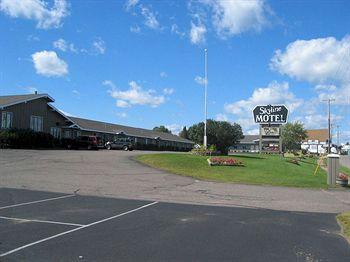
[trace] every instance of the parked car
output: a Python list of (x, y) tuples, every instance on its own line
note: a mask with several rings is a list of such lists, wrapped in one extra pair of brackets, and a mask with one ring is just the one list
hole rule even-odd
[(132, 151), (134, 147), (133, 145), (133, 141), (129, 138), (117, 138), (117, 139), (113, 141), (109, 141), (105, 144), (105, 148), (108, 150), (115, 149), (121, 149), (125, 151)]
[(99, 141), (98, 137), (94, 136), (79, 136), (74, 139), (66, 139), (62, 140), (63, 145), (68, 149), (75, 149), (84, 148), (90, 150), (98, 150), (99, 148)]

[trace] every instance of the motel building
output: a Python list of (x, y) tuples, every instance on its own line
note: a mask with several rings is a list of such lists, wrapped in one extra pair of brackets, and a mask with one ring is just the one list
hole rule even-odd
[(0, 129), (7, 129), (11, 128), (24, 129), (32, 129), (32, 131), (49, 133), (54, 137), (58, 139), (67, 138), (73, 139), (81, 135), (88, 136), (96, 136), (100, 138), (103, 144), (108, 141), (114, 140), (118, 137), (128, 137), (134, 141), (136, 149), (173, 150), (176, 151), (187, 151), (191, 150), (194, 144), (192, 141), (182, 138), (176, 135), (145, 129), (126, 126), (75, 117), (67, 116), (52, 105), (54, 99), (47, 94), (36, 94), (0, 96)]
[[(307, 130), (307, 137), (301, 144), (301, 149), (305, 150), (309, 153), (314, 154), (322, 154), (326, 153), (327, 148), (328, 144), (328, 129), (314, 129), (312, 130)], [(245, 135), (244, 138), (239, 141), (228, 149), (230, 153), (259, 153), (259, 145), (260, 135)], [(266, 147), (278, 148), (279, 143), (270, 139), (263, 142), (263, 152), (266, 152)]]

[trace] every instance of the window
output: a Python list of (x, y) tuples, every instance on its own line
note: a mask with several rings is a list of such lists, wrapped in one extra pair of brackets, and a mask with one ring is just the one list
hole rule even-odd
[(1, 124), (1, 128), (11, 128), (12, 126), (13, 116), (12, 112), (2, 112)]
[(43, 130), (43, 117), (37, 116), (31, 116), (30, 121), (30, 127), (33, 131), (38, 132), (42, 132)]
[(71, 138), (71, 131), (69, 130), (65, 130), (64, 133), (64, 138)]
[(54, 137), (59, 139), (61, 136), (61, 129), (57, 127), (51, 127), (50, 134)]

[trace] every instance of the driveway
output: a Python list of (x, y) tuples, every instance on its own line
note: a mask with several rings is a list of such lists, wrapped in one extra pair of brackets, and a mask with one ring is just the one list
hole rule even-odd
[(324, 190), (306, 189), (221, 183), (195, 180), (191, 178), (171, 174), (145, 166), (134, 161), (133, 157), (139, 154), (150, 154), (158, 152), (136, 151), (131, 152), (102, 150), (98, 151), (34, 150), (0, 150), (0, 187), (20, 188), (65, 193), (69, 194), (78, 190), (79, 194), (156, 201), (215, 205), (260, 208), (264, 208), (276, 210), (338, 213), (350, 209), (350, 192), (343, 190)]

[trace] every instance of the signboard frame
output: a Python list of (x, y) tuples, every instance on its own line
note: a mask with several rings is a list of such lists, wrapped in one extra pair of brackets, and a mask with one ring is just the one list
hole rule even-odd
[[(261, 124), (280, 124), (280, 125), (284, 124), (288, 122), (289, 110), (284, 104), (271, 104), (267, 105), (259, 105), (255, 106), (253, 110), (252, 111), (255, 124), (256, 123)], [(267, 106), (276, 107), (282, 107), (286, 110), (286, 114), (285, 119), (284, 121), (278, 121), (272, 122), (274, 121), (260, 122), (256, 121), (256, 117), (257, 115), (253, 112), (258, 108), (265, 107), (269, 107)], [(277, 114), (273, 114), (271, 115), (275, 115)]]

